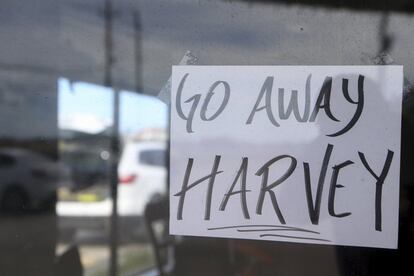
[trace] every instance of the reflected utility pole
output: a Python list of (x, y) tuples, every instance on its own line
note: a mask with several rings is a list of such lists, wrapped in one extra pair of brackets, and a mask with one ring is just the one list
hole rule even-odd
[(389, 28), (388, 30), (389, 24), (390, 16), (388, 11), (384, 11), (382, 15), (379, 24), (379, 31), (378, 35), (379, 41), (379, 52), (376, 57), (375, 63), (381, 65), (388, 65), (393, 63), (394, 61), (390, 55), (391, 50), (393, 45), (393, 38), (392, 34), (389, 33)]
[(117, 212), (118, 202), (117, 196), (118, 176), (119, 148), (119, 91), (113, 88), (112, 70), (113, 58), (112, 52), (113, 48), (112, 27), (113, 15), (112, 0), (105, 0), (104, 20), (105, 30), (105, 71), (104, 80), (105, 86), (113, 89), (113, 124), (111, 140), (110, 177), (110, 191), (112, 202), (112, 210), (110, 224), (110, 259), (109, 276), (117, 276), (117, 271), (118, 257), (117, 253), (118, 243), (118, 216)]
[(134, 39), (134, 45), (135, 67), (135, 73), (134, 71), (135, 79), (135, 89), (137, 93), (142, 93), (143, 89), (141, 74), (142, 55), (141, 54), (142, 50), (141, 35), (141, 25), (140, 18), (138, 10), (134, 9), (133, 13), (133, 17)]

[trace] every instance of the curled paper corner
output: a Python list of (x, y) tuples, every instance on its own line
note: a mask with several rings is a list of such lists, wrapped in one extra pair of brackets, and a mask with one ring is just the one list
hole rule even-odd
[[(160, 91), (157, 97), (163, 102), (168, 105), (170, 104), (171, 86), (171, 76), (170, 76), (166, 83)], [(185, 52), (185, 53), (178, 65), (194, 65), (198, 64), (198, 57), (189, 50)]]

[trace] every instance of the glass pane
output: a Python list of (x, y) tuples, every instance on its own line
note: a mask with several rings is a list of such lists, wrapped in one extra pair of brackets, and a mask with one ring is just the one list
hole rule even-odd
[[(398, 267), (412, 273), (410, 250), (414, 240), (413, 220), (414, 104), (413, 92), (414, 74), (414, 8), (409, 0), (381, 1), (361, 1), (289, 0), (262, 1), (124, 0), (46, 0), (30, 1), (2, 0), (0, 12), (0, 203), (0, 275), (134, 275), (142, 272), (157, 273), (158, 268), (175, 275), (393, 275)], [(168, 189), (169, 165), (169, 113), (172, 65), (385, 65), (398, 64), (404, 66), (404, 85), (402, 109), (399, 223), (399, 246), (398, 250), (230, 239), (168, 235), (169, 199), (180, 192)], [(203, 164), (199, 172), (212, 170)], [(224, 143), (223, 138), (218, 136), (216, 144)], [(205, 189), (200, 186), (191, 191)], [(184, 108), (189, 111), (190, 102)], [(382, 114), (390, 111), (378, 110)]]

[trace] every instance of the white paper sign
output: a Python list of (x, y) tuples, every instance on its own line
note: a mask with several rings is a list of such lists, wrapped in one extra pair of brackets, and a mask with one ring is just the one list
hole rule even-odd
[(403, 70), (402, 66), (173, 66), (171, 97), (170, 234), (340, 245), (397, 248), (398, 231), (401, 113)]

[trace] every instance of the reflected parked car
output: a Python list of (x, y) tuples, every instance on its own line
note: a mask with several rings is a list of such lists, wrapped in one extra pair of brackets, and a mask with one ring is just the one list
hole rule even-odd
[(131, 142), (126, 144), (120, 162), (118, 172), (119, 176), (118, 197), (118, 211), (121, 216), (142, 216), (146, 205), (152, 200), (165, 195), (166, 189), (166, 152), (165, 143), (159, 142)]
[[(133, 141), (126, 142), (120, 161), (118, 169), (119, 178), (118, 187), (118, 210), (121, 232), (124, 236), (141, 237), (145, 236), (145, 226), (143, 222), (144, 211), (147, 204), (151, 201), (166, 195), (166, 142)], [(63, 231), (82, 230), (88, 230), (109, 231), (109, 220), (112, 210), (112, 202), (110, 198), (107, 198), (99, 202), (62, 201), (57, 203), (57, 213), (60, 219), (59, 222), (60, 226)]]
[(3, 212), (18, 212), (35, 209), (52, 207), (56, 200), (56, 190), (59, 183), (63, 178), (68, 178), (70, 173), (62, 164), (53, 161), (41, 155), (31, 151), (17, 148), (4, 148), (0, 150), (0, 207)]

